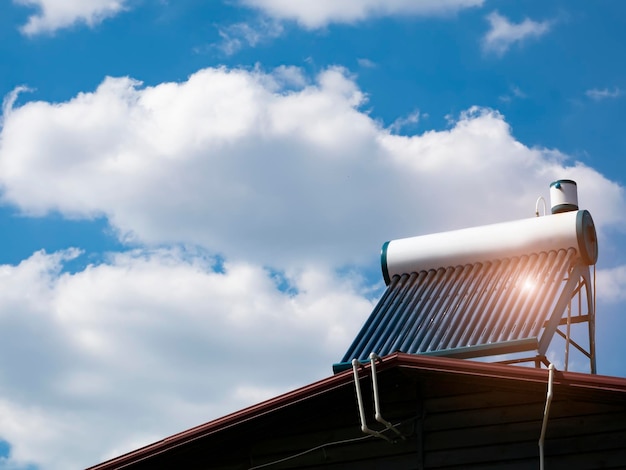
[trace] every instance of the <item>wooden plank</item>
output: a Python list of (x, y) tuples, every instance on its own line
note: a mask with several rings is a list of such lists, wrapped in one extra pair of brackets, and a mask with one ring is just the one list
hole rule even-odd
[(520, 459), (527, 459), (532, 457), (538, 455), (538, 447), (537, 440), (526, 442), (516, 442), (505, 445), (498, 445), (452, 449), (425, 453), (425, 467), (429, 469), (432, 468), (442, 468), (456, 466), (463, 468), (470, 465), (477, 465), (485, 463), (489, 463), (493, 464), (498, 463), (504, 468), (509, 468), (505, 465), (509, 462)]
[(619, 449), (603, 450), (599, 452), (579, 453), (575, 454), (552, 456), (546, 456), (545, 461), (545, 468), (552, 470), (588, 470), (607, 469), (624, 470), (626, 463), (626, 445)]
[[(573, 455), (591, 453), (601, 453), (606, 450), (624, 450), (626, 454), (626, 429), (609, 432), (601, 432), (591, 429), (587, 434), (583, 435), (553, 438), (547, 438), (545, 442), (545, 449), (546, 455)], [(624, 463), (626, 466), (626, 459)]]
[(543, 406), (540, 404), (530, 404), (528, 405), (506, 406), (458, 411), (435, 414), (426, 413), (426, 417), (424, 423), (424, 430), (428, 432), (455, 429), (476, 428), (482, 426), (493, 424), (504, 424), (526, 422), (530, 421), (535, 422), (541, 420), (543, 413)]
[[(530, 403), (528, 404), (516, 404), (490, 407), (475, 409), (454, 411), (443, 413), (431, 413), (426, 408), (425, 431), (432, 431), (473, 427), (495, 424), (517, 423), (542, 420), (545, 403)], [(625, 412), (625, 406), (610, 404), (573, 401), (564, 401), (554, 400), (551, 406), (551, 419), (572, 416), (583, 416), (600, 414), (621, 413)]]
[[(459, 447), (483, 446), (497, 444), (506, 444), (518, 441), (538, 440), (541, 429), (541, 421), (530, 421), (525, 423), (503, 424), (499, 423), (475, 428), (454, 429), (430, 432), (425, 435), (424, 442), (424, 450), (429, 451), (442, 450)], [(549, 419), (547, 430), (547, 438), (560, 438), (584, 436), (595, 433), (618, 433), (626, 430), (626, 413), (612, 415), (594, 415), (578, 417), (553, 418)]]
[[(361, 439), (361, 441), (350, 443), (342, 443), (335, 445), (331, 443), (324, 446), (315, 446), (310, 443), (300, 452), (282, 452), (278, 454), (255, 456), (252, 460), (253, 465), (262, 465), (271, 462), (278, 462), (272, 465), (272, 469), (308, 468), (320, 465), (343, 464), (350, 462), (365, 462), (385, 459), (403, 459), (408, 456), (414, 468), (417, 468), (417, 446), (415, 440), (399, 441), (394, 444), (374, 437)], [(281, 462), (278, 461), (289, 458)]]
[(425, 401), (425, 405), (430, 413), (451, 411), (489, 408), (507, 405), (518, 405), (544, 403), (546, 397), (522, 392), (512, 392), (504, 393), (490, 389), (481, 392), (473, 393), (467, 393), (459, 395), (447, 396), (432, 398)]

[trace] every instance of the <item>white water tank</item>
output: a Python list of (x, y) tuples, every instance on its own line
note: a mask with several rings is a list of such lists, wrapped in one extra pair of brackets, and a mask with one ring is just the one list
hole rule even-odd
[(566, 179), (563, 179), (552, 182), (550, 186), (551, 214), (555, 214), (563, 212), (574, 211), (578, 211), (577, 185), (575, 181)]
[(393, 276), (402, 274), (483, 262), (526, 255), (534, 253), (573, 248), (585, 264), (592, 265), (596, 263), (598, 255), (597, 238), (594, 224), (589, 212), (585, 210), (568, 211), (544, 217), (536, 217), (508, 222), (389, 241), (383, 245), (381, 253), (381, 263), (384, 281), (388, 284)]

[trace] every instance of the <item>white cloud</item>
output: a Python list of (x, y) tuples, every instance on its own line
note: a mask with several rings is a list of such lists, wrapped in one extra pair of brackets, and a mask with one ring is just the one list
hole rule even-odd
[(339, 1), (333, 0), (303, 1), (281, 0), (240, 0), (242, 4), (261, 10), (268, 16), (278, 19), (296, 21), (303, 26), (310, 29), (320, 28), (332, 23), (352, 23), (376, 17), (408, 15), (422, 16), (451, 14), (465, 8), (481, 6), (485, 0), (345, 0)]
[(39, 12), (29, 17), (27, 23), (20, 29), (23, 33), (30, 36), (45, 33), (50, 33), (63, 28), (69, 27), (77, 23), (84, 23), (92, 27), (105, 19), (113, 16), (124, 10), (127, 0), (13, 0), (15, 3), (36, 8)]
[(238, 23), (223, 27), (219, 27), (218, 31), (222, 41), (214, 46), (227, 55), (232, 55), (236, 53), (244, 47), (255, 47), (260, 44), (276, 38), (282, 35), (283, 31), (282, 25), (276, 21), (258, 20), (253, 23)]
[(607, 88), (601, 89), (590, 89), (585, 92), (586, 96), (596, 101), (607, 99), (617, 98), (622, 96), (623, 91), (619, 88), (615, 87), (612, 91)]
[(399, 133), (403, 129), (407, 127), (414, 127), (419, 123), (420, 119), (424, 117), (428, 117), (427, 113), (426, 115), (421, 114), (419, 110), (415, 110), (408, 115), (404, 117), (397, 118), (388, 128), (393, 132)]
[(592, 169), (549, 150), (529, 148), (515, 140), (501, 114), (476, 108), (461, 115), (449, 130), (404, 136), (394, 135), (360, 108), (366, 98), (342, 69), (327, 69), (308, 85), (297, 69), (280, 68), (274, 73), (220, 69), (202, 69), (184, 82), (145, 87), (128, 78), (107, 78), (95, 92), (81, 94), (64, 103), (31, 102), (7, 111), (0, 141), (0, 179), (4, 200), (33, 215), (56, 211), (71, 217), (106, 216), (123, 238), (149, 244), (182, 243), (198, 245), (232, 259), (242, 259), (283, 269), (315, 263), (331, 266), (371, 262), (384, 239), (534, 215), (536, 197), (546, 193), (550, 181), (567, 176), (579, 181), (581, 206), (590, 209), (601, 227), (624, 223), (624, 197), (621, 188)]
[(517, 85), (512, 85), (510, 88), (510, 93), (503, 95), (499, 96), (499, 100), (506, 103), (509, 103), (513, 101), (513, 99), (524, 99), (528, 97)]
[(366, 58), (357, 58), (357, 63), (360, 67), (365, 68), (376, 68), (377, 64), (371, 60)]
[(494, 11), (486, 17), (490, 24), (490, 28), (483, 39), (483, 46), (486, 51), (501, 55), (505, 53), (514, 43), (520, 43), (531, 38), (537, 38), (547, 33), (551, 27), (551, 21), (546, 21), (538, 22), (527, 18), (520, 23), (513, 23), (496, 11)]
[[(373, 306), (352, 282), (335, 278), (331, 273), (305, 269), (288, 276), (299, 292), (288, 294), (280, 291), (268, 271), (245, 263), (225, 265), (225, 273), (214, 273), (210, 259), (169, 250), (117, 254), (107, 263), (73, 274), (59, 272), (64, 259), (76, 256), (76, 252), (34, 255), (17, 266), (0, 265), (0, 329), (3, 333), (0, 351), (0, 437), (12, 444), (11, 460), (14, 464), (31, 462), (47, 469), (81, 468), (256, 402), (260, 398), (283, 392), (331, 374), (331, 365), (338, 360)], [(307, 366), (302, 368), (302, 357), (307, 357)]]
[[(18, 86), (6, 95), (3, 100), (2, 105), (2, 110), (3, 114), (2, 119), (10, 113), (16, 102), (19, 96), (19, 94), (32, 91), (31, 89), (25, 86)], [(1, 126), (4, 120), (0, 120), (0, 124)]]
[(602, 301), (612, 304), (626, 301), (626, 266), (618, 266), (613, 268), (601, 270), (598, 270), (597, 275), (597, 287), (598, 291), (597, 298)]

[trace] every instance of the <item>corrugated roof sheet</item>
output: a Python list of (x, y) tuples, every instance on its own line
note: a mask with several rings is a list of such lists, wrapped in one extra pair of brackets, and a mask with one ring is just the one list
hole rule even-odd
[(460, 266), (445, 267), (393, 276), (387, 289), (341, 362), (346, 363), (356, 358), (365, 362), (372, 351), (382, 357), (395, 352), (440, 355), (455, 357), (471, 357), (537, 350), (540, 344), (548, 346), (542, 332), (552, 337), (566, 305), (561, 299), (566, 296), (568, 302), (578, 282), (565, 282), (572, 276), (571, 272), (579, 260), (576, 250), (570, 248)]

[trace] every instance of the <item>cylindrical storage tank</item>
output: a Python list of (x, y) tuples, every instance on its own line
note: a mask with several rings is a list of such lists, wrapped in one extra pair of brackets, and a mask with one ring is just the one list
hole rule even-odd
[(550, 190), (551, 210), (552, 214), (570, 211), (576, 211), (580, 208), (578, 207), (577, 186), (576, 181), (563, 179), (555, 181), (550, 184)]
[(544, 217), (537, 217), (509, 222), (395, 240), (386, 242), (382, 247), (381, 260), (383, 276), (387, 285), (394, 275), (433, 269), (452, 267), (554, 250), (574, 248), (585, 264), (592, 265), (597, 261), (598, 251), (596, 232), (592, 218), (588, 211), (580, 210), (560, 213)]

